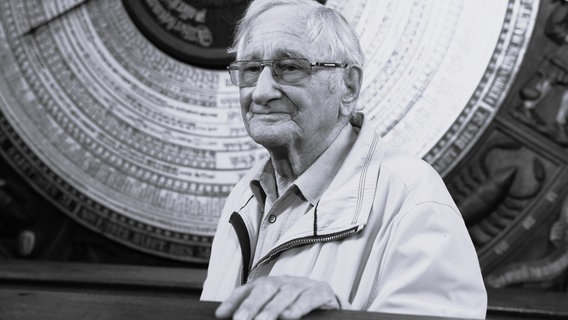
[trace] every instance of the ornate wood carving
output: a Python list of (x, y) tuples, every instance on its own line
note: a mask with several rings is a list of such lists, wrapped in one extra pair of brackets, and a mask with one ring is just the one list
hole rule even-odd
[(568, 258), (566, 254), (565, 220), (568, 189), (567, 153), (568, 67), (568, 3), (564, 1), (543, 1), (540, 7), (538, 22), (533, 32), (532, 40), (514, 85), (491, 127), (453, 174), (447, 177), (449, 186), (465, 215), (469, 230), (478, 250), (487, 285), (491, 287), (505, 287), (510, 286), (540, 288), (566, 291), (565, 276), (568, 269)]

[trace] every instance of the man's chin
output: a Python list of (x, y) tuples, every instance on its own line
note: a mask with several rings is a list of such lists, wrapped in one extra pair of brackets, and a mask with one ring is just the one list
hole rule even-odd
[(261, 145), (268, 149), (272, 147), (278, 147), (286, 144), (281, 137), (261, 137), (257, 138), (253, 138), (256, 143)]
[(265, 147), (265, 148), (276, 147), (286, 145), (288, 141), (287, 137), (288, 135), (284, 133), (272, 132), (258, 132), (250, 135), (253, 140), (257, 143)]

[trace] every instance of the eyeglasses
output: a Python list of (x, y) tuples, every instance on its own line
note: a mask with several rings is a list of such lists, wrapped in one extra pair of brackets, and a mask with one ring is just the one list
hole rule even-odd
[(287, 59), (264, 60), (244, 60), (232, 62), (227, 68), (230, 74), (231, 80), (233, 84), (242, 87), (246, 87), (255, 86), (260, 75), (265, 66), (270, 66), (272, 70), (272, 75), (278, 83), (285, 84), (296, 84), (305, 79), (311, 76), (313, 72), (313, 68), (343, 68), (347, 67), (348, 63), (320, 62), (310, 62), (309, 60), (301, 58), (285, 58)]

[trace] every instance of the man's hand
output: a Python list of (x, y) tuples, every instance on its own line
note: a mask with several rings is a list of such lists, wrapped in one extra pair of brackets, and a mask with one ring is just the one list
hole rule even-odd
[(241, 287), (236, 288), (233, 292), (216, 310), (216, 316), (220, 318), (228, 318), (232, 315), (233, 319), (244, 320), (255, 319), (264, 320), (281, 318), (282, 319), (297, 319), (316, 309), (339, 309), (340, 305), (332, 289), (327, 283), (306, 278), (286, 276), (273, 276), (258, 279)]

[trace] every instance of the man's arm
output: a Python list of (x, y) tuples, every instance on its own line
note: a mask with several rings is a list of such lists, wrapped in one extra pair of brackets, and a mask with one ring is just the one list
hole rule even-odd
[(377, 296), (373, 297), (369, 310), (387, 312), (467, 318), (485, 318), (487, 299), (477, 256), (461, 215), (451, 206), (434, 202), (426, 202), (415, 206), (407, 212), (401, 212), (400, 219), (393, 221), (393, 231), (376, 285), (378, 289)]

